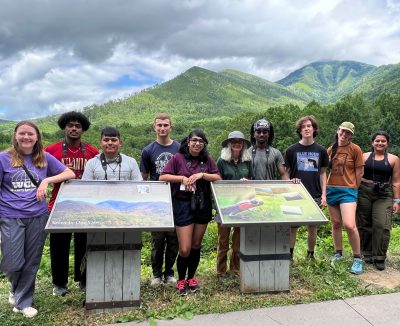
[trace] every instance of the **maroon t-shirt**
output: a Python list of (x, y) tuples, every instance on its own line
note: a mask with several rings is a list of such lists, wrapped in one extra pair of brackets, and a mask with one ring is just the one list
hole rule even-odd
[[(194, 174), (202, 172), (206, 173), (215, 174), (219, 174), (219, 170), (216, 164), (209, 155), (207, 162), (201, 162), (195, 158), (190, 159), (186, 159), (183, 154), (177, 153), (171, 158), (165, 167), (161, 175), (168, 174), (189, 177)], [(190, 199), (190, 192), (180, 191), (180, 183), (171, 183), (172, 196), (179, 199), (188, 200)], [(203, 191), (207, 196), (211, 195), (210, 182), (203, 179), (201, 179), (196, 182), (196, 187), (197, 191)]]
[[(83, 173), (84, 168), (87, 161), (97, 155), (99, 152), (95, 147), (91, 145), (86, 143), (82, 143), (86, 151), (83, 153), (80, 146), (76, 147), (69, 146), (67, 151), (64, 155), (62, 146), (63, 140), (54, 144), (50, 145), (45, 148), (45, 151), (51, 154), (60, 161), (67, 166), (71, 166), (75, 174), (77, 179), (80, 179)], [(59, 190), (61, 183), (54, 184), (54, 185), (48, 205), (49, 213), (52, 209)]]

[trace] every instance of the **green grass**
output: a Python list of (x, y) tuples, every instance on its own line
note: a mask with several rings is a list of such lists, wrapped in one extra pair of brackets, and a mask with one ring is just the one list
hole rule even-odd
[[(12, 312), (7, 300), (8, 296), (8, 289), (6, 279), (0, 274), (0, 320), (2, 326), (21, 325), (97, 325), (124, 322), (174, 318), (178, 317), (189, 319), (198, 314), (217, 313), (266, 307), (287, 305), (353, 297), (363, 295), (394, 292), (400, 289), (391, 290), (372, 288), (348, 272), (351, 264), (351, 253), (345, 232), (343, 233), (345, 248), (344, 259), (332, 267), (330, 261), (333, 251), (329, 225), (325, 225), (319, 229), (315, 260), (305, 259), (307, 234), (304, 227), (299, 229), (294, 261), (290, 270), (290, 292), (274, 294), (242, 294), (239, 289), (239, 279), (231, 274), (222, 281), (217, 278), (215, 274), (217, 230), (216, 223), (212, 222), (209, 226), (203, 242), (202, 257), (198, 271), (198, 275), (202, 288), (200, 292), (183, 298), (177, 296), (172, 288), (164, 287), (154, 288), (150, 287), (151, 272), (150, 259), (150, 237), (148, 233), (143, 233), (141, 298), (142, 306), (129, 311), (110, 314), (91, 315), (86, 313), (82, 305), (85, 299), (83, 293), (76, 284), (71, 282), (69, 286), (71, 293), (64, 298), (51, 296), (52, 287), (51, 283), (48, 244), (46, 247), (37, 281), (35, 297), (35, 305), (39, 311), (38, 316), (30, 320)], [(396, 225), (393, 229), (389, 253), (388, 265), (400, 271), (400, 227)]]

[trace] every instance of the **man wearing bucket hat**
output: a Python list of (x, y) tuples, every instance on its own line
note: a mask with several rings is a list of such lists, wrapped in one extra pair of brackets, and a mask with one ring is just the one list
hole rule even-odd
[(361, 274), (363, 271), (363, 265), (360, 254), (360, 239), (356, 224), (356, 214), (358, 191), (363, 173), (364, 169), (363, 153), (359, 146), (351, 142), (353, 136), (355, 131), (355, 126), (350, 122), (343, 122), (337, 129), (335, 137), (335, 141), (332, 146), (328, 148), (330, 173), (327, 183), (327, 201), (332, 224), (332, 233), (336, 254), (333, 256), (332, 263), (342, 259), (342, 227), (344, 226), (348, 235), (349, 242), (353, 252), (354, 259), (350, 272), (354, 274)]
[[(328, 154), (325, 148), (315, 142), (314, 138), (317, 136), (319, 129), (318, 124), (314, 116), (309, 116), (301, 117), (296, 123), (296, 132), (300, 138), (299, 142), (295, 143), (286, 150), (285, 157), (285, 165), (288, 171), (290, 178), (296, 183), (302, 182), (305, 187), (317, 204), (321, 206), (326, 205), (326, 168), (329, 162)], [(308, 244), (307, 257), (314, 258), (314, 252), (317, 236), (317, 227), (308, 225)], [(297, 227), (292, 227), (290, 235), (290, 252), (293, 258), (293, 252), (296, 240)]]
[[(239, 131), (232, 131), (228, 136), (221, 144), (222, 148), (220, 156), (217, 162), (218, 169), (223, 180), (247, 180), (252, 178), (252, 170), (251, 155), (247, 149), (250, 147), (251, 143), (245, 139), (243, 133)], [(221, 277), (225, 276), (227, 269), (227, 253), (229, 249), (229, 239), (231, 228), (223, 226), (218, 222), (218, 236), (217, 259), (217, 275)], [(240, 227), (234, 227), (232, 237), (232, 252), (230, 258), (230, 271), (235, 274), (239, 274), (239, 258), (240, 236)]]
[(279, 150), (271, 146), (274, 138), (274, 130), (272, 124), (265, 119), (259, 119), (251, 126), (250, 133), (251, 143), (252, 145), (251, 150), (252, 158), (253, 176), (255, 180), (274, 180), (278, 179), (278, 173), (282, 179), (285, 180), (289, 179), (286, 169), (285, 169), (283, 156)]

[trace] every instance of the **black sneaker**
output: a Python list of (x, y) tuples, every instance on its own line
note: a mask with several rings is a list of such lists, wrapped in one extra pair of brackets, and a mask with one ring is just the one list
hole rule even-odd
[(178, 280), (176, 284), (177, 293), (181, 296), (186, 296), (187, 294), (187, 284), (186, 280)]
[(375, 260), (374, 262), (374, 266), (375, 266), (377, 270), (381, 271), (385, 269), (385, 260)]

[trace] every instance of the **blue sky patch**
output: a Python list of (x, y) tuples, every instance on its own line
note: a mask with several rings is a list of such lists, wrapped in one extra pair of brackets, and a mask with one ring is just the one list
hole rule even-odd
[(124, 75), (119, 78), (113, 81), (107, 83), (106, 86), (110, 88), (116, 88), (135, 87), (139, 87), (145, 85), (153, 85), (161, 81), (159, 81), (159, 80), (151, 78), (152, 77), (140, 75), (137, 79), (133, 79), (128, 75)]

